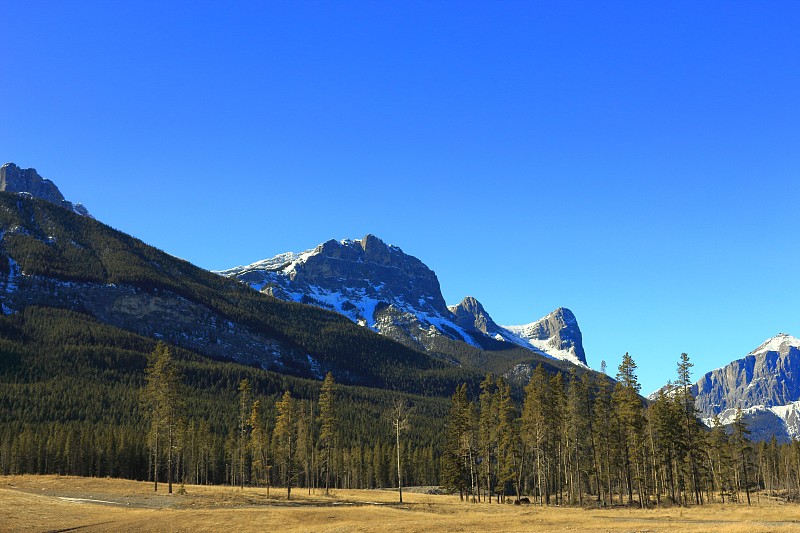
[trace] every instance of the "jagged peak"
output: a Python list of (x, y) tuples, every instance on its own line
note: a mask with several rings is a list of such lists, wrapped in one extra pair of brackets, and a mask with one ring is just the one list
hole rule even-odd
[(517, 326), (503, 326), (507, 328), (520, 329), (529, 329), (549, 320), (554, 319), (558, 319), (566, 325), (577, 326), (577, 318), (571, 310), (565, 307), (559, 307), (545, 316), (532, 322)]
[(473, 296), (465, 296), (460, 303), (449, 307), (452, 312), (456, 309), (461, 308), (479, 313), (484, 313), (485, 310), (481, 303)]
[(384, 248), (388, 248), (385, 242), (381, 239), (373, 234), (368, 234), (363, 237), (359, 242), (365, 252), (370, 248), (376, 246)]
[(87, 209), (80, 203), (74, 204), (66, 200), (54, 182), (39, 175), (34, 168), (24, 169), (9, 161), (0, 167), (0, 191), (4, 191), (23, 195), (27, 195), (44, 200), (56, 205), (63, 207), (83, 216), (91, 217)]

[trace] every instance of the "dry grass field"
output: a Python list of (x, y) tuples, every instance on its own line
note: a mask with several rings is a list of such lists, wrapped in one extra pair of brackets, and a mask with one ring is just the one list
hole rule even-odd
[(405, 504), (396, 504), (397, 492), (336, 490), (330, 497), (298, 490), (290, 503), (285, 500), (285, 492), (273, 489), (267, 499), (266, 489), (188, 486), (184, 495), (166, 495), (166, 485), (155, 494), (151, 484), (124, 480), (47, 476), (0, 476), (0, 531), (192, 531), (230, 531), (241, 533), (250, 531), (311, 532), (459, 532), (500, 531), (505, 532), (552, 531), (623, 532), (747, 532), (800, 531), (800, 506), (761, 498), (752, 506), (709, 505), (700, 507), (647, 510), (623, 509), (609, 510), (461, 503), (459, 497), (404, 493)]

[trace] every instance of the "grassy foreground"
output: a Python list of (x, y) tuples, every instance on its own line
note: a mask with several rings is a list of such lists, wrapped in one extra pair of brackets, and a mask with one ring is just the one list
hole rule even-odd
[(377, 531), (407, 532), (500, 531), (508, 532), (541, 531), (638, 532), (764, 532), (800, 530), (800, 505), (782, 503), (762, 497), (752, 507), (720, 504), (698, 507), (649, 510), (621, 509), (609, 510), (461, 503), (459, 497), (404, 493), (404, 505), (396, 504), (397, 492), (338, 490), (329, 497), (298, 490), (290, 503), (285, 500), (285, 491), (272, 489), (267, 499), (266, 489), (225, 487), (187, 486), (185, 495), (166, 495), (166, 485), (155, 494), (151, 484), (126, 480), (47, 476), (0, 476), (0, 531), (223, 531), (303, 531), (326, 532)]

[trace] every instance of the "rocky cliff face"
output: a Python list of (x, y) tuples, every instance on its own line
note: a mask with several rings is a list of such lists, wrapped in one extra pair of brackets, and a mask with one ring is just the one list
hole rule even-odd
[(34, 197), (39, 198), (68, 209), (83, 216), (90, 216), (88, 210), (81, 204), (77, 204), (67, 201), (53, 182), (40, 176), (34, 168), (22, 169), (13, 163), (6, 163), (0, 169), (0, 191), (28, 194)]
[(750, 427), (753, 439), (768, 439), (773, 435), (783, 440), (800, 435), (800, 340), (788, 334), (782, 333), (765, 342), (746, 356), (705, 374), (694, 385), (692, 391), (696, 399), (696, 406), (707, 425), (712, 425), (715, 415), (723, 425), (732, 423), (736, 415), (737, 409), (741, 409)]
[(709, 416), (722, 414), (729, 410), (735, 410), (740, 407), (744, 409), (759, 405), (769, 407), (786, 405), (800, 399), (800, 340), (787, 334), (780, 334), (765, 342), (745, 357), (734, 361), (724, 367), (708, 372), (696, 384), (694, 390), (699, 410)]
[(437, 338), (442, 336), (477, 347), (484, 345), (486, 340), (510, 342), (544, 355), (586, 366), (586, 362), (577, 321), (570, 311), (562, 308), (539, 321), (523, 326), (519, 333), (497, 325), (476, 298), (467, 297), (460, 304), (448, 308), (444, 301), (436, 274), (417, 258), (406, 254), (399, 248), (385, 243), (372, 234), (358, 240), (329, 241), (303, 253), (286, 253), (249, 265), (217, 272), (223, 276), (235, 277), (256, 289), (281, 299), (310, 304), (339, 312), (352, 320), (416, 349), (433, 351)]
[(448, 308), (453, 315), (456, 324), (465, 329), (479, 331), (487, 335), (494, 337), (500, 329), (498, 325), (494, 322), (477, 299), (468, 295), (457, 305)]

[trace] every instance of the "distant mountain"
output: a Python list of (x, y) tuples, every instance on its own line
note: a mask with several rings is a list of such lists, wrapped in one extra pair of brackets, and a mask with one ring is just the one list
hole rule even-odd
[(441, 348), (440, 337), (464, 343), (475, 348), (493, 350), (505, 349), (510, 344), (525, 348), (541, 355), (587, 367), (578, 321), (570, 310), (561, 307), (542, 319), (523, 326), (498, 326), (475, 298), (469, 296), (455, 306), (448, 307), (445, 303), (436, 274), (418, 259), (370, 234), (359, 240), (330, 240), (302, 253), (287, 252), (252, 264), (216, 272), (224, 276), (236, 278), (259, 291), (284, 300), (310, 304), (341, 313), (357, 323), (416, 349), (434, 353)]
[(800, 340), (788, 334), (782, 333), (767, 340), (743, 358), (735, 360), (724, 367), (710, 371), (697, 381), (692, 390), (696, 400), (696, 405), (706, 425), (711, 425), (715, 416), (725, 425), (733, 422), (737, 409), (741, 408), (755, 439), (768, 439), (774, 435), (782, 440), (800, 436)]
[(0, 191), (11, 192), (25, 194), (51, 202), (83, 216), (91, 216), (86, 208), (81, 203), (75, 204), (67, 201), (53, 182), (40, 176), (34, 168), (22, 169), (13, 163), (7, 163), (0, 167)]

